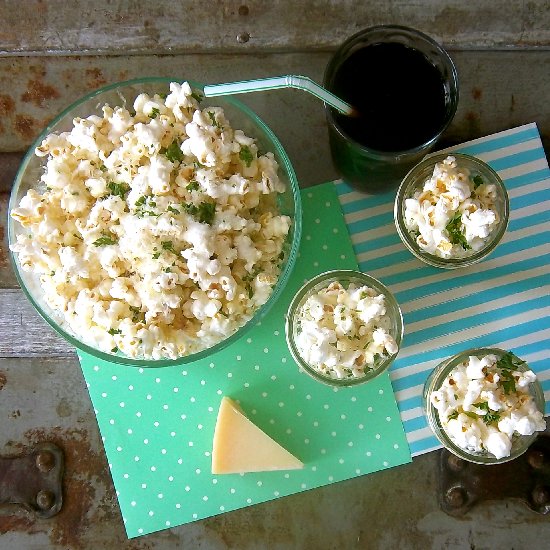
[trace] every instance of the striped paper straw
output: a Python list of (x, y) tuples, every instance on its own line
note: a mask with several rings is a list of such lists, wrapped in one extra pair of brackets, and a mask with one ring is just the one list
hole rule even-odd
[(284, 75), (286, 76), (273, 77), (228, 83), (217, 84), (204, 86), (204, 96), (209, 97), (263, 91), (285, 88), (294, 88), (306, 91), (312, 94), (343, 114), (352, 116), (357, 113), (352, 106), (307, 77), (294, 75)]

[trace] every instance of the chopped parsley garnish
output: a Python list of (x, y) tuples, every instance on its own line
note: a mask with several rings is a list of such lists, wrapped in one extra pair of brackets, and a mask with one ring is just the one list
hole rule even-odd
[(500, 374), (501, 384), (506, 395), (516, 392), (516, 381), (512, 372), (523, 365), (525, 362), (516, 358), (509, 352), (500, 357), (495, 365), (500, 369)]
[(256, 278), (258, 274), (262, 271), (260, 267), (256, 267), (253, 271), (245, 274), (242, 278), (244, 285), (246, 291), (250, 300), (254, 294), (254, 290), (251, 284), (252, 281)]
[(195, 205), (191, 203), (181, 203), (181, 207), (182, 207), (184, 211), (193, 216), (197, 214), (198, 212), (198, 207)]
[(202, 202), (198, 208), (198, 216), (199, 222), (206, 223), (210, 225), (212, 224), (215, 215), (215, 211), (216, 207), (215, 203), (206, 202)]
[(180, 211), (170, 205), (167, 208), (167, 210), (175, 214), (180, 214)]
[(162, 148), (159, 152), (165, 155), (167, 159), (173, 162), (181, 162), (183, 159), (183, 152), (181, 151), (179, 143), (175, 140), (166, 148)]
[(448, 420), (457, 419), (459, 414), (457, 410), (454, 411), (447, 416)]
[(244, 282), (248, 282), (254, 280), (258, 274), (262, 271), (260, 267), (255, 267), (252, 272), (247, 273), (242, 277), (242, 281)]
[(198, 92), (196, 91), (191, 94), (191, 95), (196, 101), (200, 103), (204, 98), (204, 96)]
[(173, 242), (171, 241), (162, 241), (161, 244), (163, 250), (166, 250), (173, 253), (177, 255), (177, 253), (173, 246)]
[(150, 115), (149, 115), (151, 119), (155, 119), (160, 113), (159, 109), (155, 107), (154, 108), (153, 107)]
[(111, 335), (121, 334), (123, 332), (119, 329), (116, 329), (112, 328), (108, 330), (108, 333)]
[(199, 222), (204, 223), (211, 225), (213, 221), (215, 214), (215, 203), (206, 202), (202, 202), (198, 207), (192, 203), (182, 203), (181, 206), (185, 212), (197, 218)]
[(99, 168), (102, 172), (106, 172), (108, 170), (106, 166), (103, 164), (102, 163), (99, 167)]
[(144, 209), (145, 206), (156, 207), (156, 202), (151, 199), (155, 199), (153, 195), (146, 196), (141, 196), (136, 200), (135, 204), (136, 208), (135, 213), (137, 217), (142, 218), (146, 216), (159, 216), (162, 215), (151, 210)]
[(119, 350), (119, 348), (115, 346), (115, 347), (111, 349), (111, 353), (117, 353)]
[(503, 369), (508, 369), (512, 370), (522, 366), (526, 362), (514, 357), (509, 351), (498, 360), (496, 364), (498, 368)]
[(159, 251), (155, 252), (152, 256), (152, 258), (156, 260), (157, 259), (160, 257), (161, 253), (162, 252)]
[(112, 236), (103, 234), (100, 238), (99, 238), (92, 243), (93, 245), (98, 247), (100, 246), (104, 246), (117, 244), (117, 240), (112, 238)]
[(483, 420), (485, 424), (489, 424), (494, 422), (496, 423), (500, 419), (500, 415), (496, 412), (491, 410), (489, 407), (488, 402), (483, 402), (474, 404), (474, 406), (484, 411), (486, 411), (484, 417), (483, 415)]
[(161, 215), (160, 213), (156, 213), (150, 210), (137, 210), (136, 213), (137, 217), (142, 218), (146, 216), (152, 216), (150, 217), (156, 216), (158, 216), (157, 217)]
[(484, 183), (483, 179), (480, 175), (476, 175), (473, 179), (474, 187), (474, 189), (476, 189), (481, 185)]
[(110, 192), (109, 195), (115, 196), (119, 196), (120, 198), (124, 199), (125, 195), (130, 191), (130, 186), (125, 183), (117, 183), (113, 181), (109, 181), (107, 185)]
[(461, 245), (464, 250), (472, 249), (468, 243), (464, 235), (461, 230), (461, 215), (458, 211), (451, 220), (446, 226), (446, 229), (449, 234), (449, 239), (452, 244), (457, 244)]
[(214, 127), (221, 128), (215, 117), (215, 113), (211, 111), (208, 111), (207, 113)]
[(194, 191), (199, 189), (199, 184), (197, 181), (193, 180), (189, 182), (189, 183), (186, 187), (187, 190), (190, 191)]
[(239, 159), (246, 163), (247, 167), (250, 167), (251, 164), (254, 159), (254, 157), (249, 147), (245, 145), (243, 145), (242, 147), (241, 145), (241, 149), (239, 152)]
[(139, 307), (133, 306), (129, 306), (129, 308), (133, 315), (132, 316), (132, 322), (136, 323), (142, 321), (144, 318), (144, 314), (142, 314), (141, 310)]

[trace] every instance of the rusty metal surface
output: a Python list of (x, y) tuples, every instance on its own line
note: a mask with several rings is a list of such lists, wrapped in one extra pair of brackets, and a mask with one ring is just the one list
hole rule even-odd
[[(517, 549), (537, 547), (550, 538), (550, 514), (544, 516), (513, 500), (481, 501), (458, 518), (441, 511), (438, 501), (438, 453), (415, 458), (414, 463), (127, 541), (92, 406), (75, 355), (32, 310), (19, 289), (7, 257), (5, 234), (8, 195), (21, 155), (44, 126), (69, 103), (99, 86), (123, 79), (152, 75), (188, 78), (207, 83), (291, 73), (304, 74), (320, 81), (330, 54), (337, 44), (356, 30), (377, 23), (407, 24), (424, 31), (445, 43), (456, 63), (462, 87), (459, 110), (441, 145), (455, 143), (533, 121), (538, 123), (548, 155), (550, 148), (550, 110), (547, 103), (550, 84), (550, 13), (547, 0), (476, 2), (461, 0), (290, 1), (230, 0), (144, 3), (127, 0), (75, 1), (6, 0), (0, 3), (0, 456), (24, 454), (42, 441), (50, 441), (65, 450), (64, 499), (60, 513), (44, 521), (29, 511), (0, 511), (0, 549), (207, 549), (420, 549)], [(323, 106), (308, 94), (287, 90), (239, 97), (270, 125), (287, 149), (303, 188), (337, 177), (330, 160)]]
[[(210, 83), (291, 73), (304, 74), (320, 82), (331, 53), (322, 52), (232, 56), (195, 54), (183, 56), (44, 57), (0, 58), (0, 152), (23, 152), (50, 120), (75, 100), (101, 86), (122, 80), (146, 76), (164, 76)], [(550, 86), (550, 51), (473, 51), (449, 50), (458, 70), (460, 85), (459, 110), (444, 137), (447, 141), (459, 142), (533, 121), (537, 123), (547, 147), (550, 143), (550, 110), (548, 106), (548, 90)], [(240, 95), (238, 99), (255, 109), (273, 129), (287, 150), (295, 166), (302, 186), (316, 184), (335, 175), (330, 159), (324, 110), (321, 102), (308, 94), (295, 90), (279, 90), (257, 94)]]
[(481, 501), (518, 499), (536, 513), (547, 514), (550, 510), (550, 436), (544, 435), (538, 438), (525, 454), (512, 461), (497, 465), (488, 466), (471, 463), (463, 460), (446, 450), (439, 451), (439, 502), (442, 510), (453, 516), (462, 516)]
[(63, 498), (62, 483), (64, 464), (63, 452), (58, 446), (51, 443), (45, 442), (38, 445), (25, 454), (18, 456), (0, 457), (0, 505), (11, 511), (18, 506), (33, 512), (37, 516), (43, 518), (50, 518), (61, 510)]
[(403, 23), (436, 36), (447, 46), (472, 47), (547, 47), (550, 40), (550, 11), (546, 0), (473, 2), (465, 0), (373, 0), (366, 2), (359, 0), (293, 0), (218, 0), (206, 2), (200, 0), (141, 2), (133, 0), (98, 0), (94, 2), (54, 0), (4, 0), (2, 4), (3, 16), (0, 20), (0, 50), (4, 55), (27, 54), (76, 53), (80, 54), (133, 52), (138, 53), (189, 53), (198, 50), (213, 52), (226, 51), (241, 53), (276, 50), (331, 49), (357, 30), (377, 24)]

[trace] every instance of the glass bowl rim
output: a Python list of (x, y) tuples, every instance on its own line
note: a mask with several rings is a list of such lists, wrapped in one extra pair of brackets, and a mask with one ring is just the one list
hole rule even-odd
[[(429, 265), (445, 269), (455, 269), (472, 265), (481, 261), (494, 251), (501, 241), (508, 228), (510, 213), (509, 196), (503, 180), (489, 164), (475, 156), (469, 154), (456, 152), (435, 152), (428, 155), (417, 164), (406, 174), (398, 188), (394, 203), (394, 223), (402, 243), (418, 259)], [(457, 159), (457, 163), (461, 160), (465, 163), (471, 163), (492, 177), (502, 200), (501, 222), (497, 232), (484, 247), (475, 253), (461, 258), (443, 258), (421, 250), (412, 238), (404, 223), (403, 216), (405, 199), (409, 191), (419, 187), (419, 182), (415, 180), (423, 171), (448, 157), (452, 156)]]
[[(311, 377), (320, 382), (333, 387), (352, 387), (372, 380), (387, 370), (396, 358), (401, 350), (404, 333), (404, 325), (402, 311), (392, 292), (379, 280), (367, 274), (357, 270), (337, 269), (323, 272), (317, 275), (302, 285), (295, 293), (287, 310), (285, 322), (285, 334), (288, 348), (298, 367)], [(398, 315), (392, 315), (395, 319), (397, 327), (397, 334), (393, 335), (398, 346), (398, 352), (389, 356), (379, 363), (377, 367), (369, 371), (363, 377), (341, 379), (331, 378), (320, 373), (312, 367), (301, 357), (294, 340), (294, 315), (299, 306), (305, 301), (313, 290), (325, 288), (324, 284), (332, 279), (340, 281), (341, 277), (347, 282), (361, 282), (382, 293), (389, 302), (392, 309)]]
[(23, 158), (15, 176), (8, 204), (8, 248), (12, 267), (22, 291), (38, 313), (57, 334), (76, 348), (77, 356), (79, 351), (87, 353), (97, 359), (125, 366), (145, 368), (160, 368), (193, 363), (217, 353), (242, 337), (266, 315), (284, 290), (296, 262), (302, 228), (302, 209), (300, 192), (297, 177), (289, 157), (278, 138), (271, 129), (251, 108), (230, 96), (224, 96), (221, 101), (240, 111), (254, 123), (273, 144), (278, 157), (288, 175), (288, 192), (292, 194), (294, 205), (294, 215), (292, 223), (294, 233), (288, 253), (288, 259), (267, 301), (258, 308), (247, 322), (230, 335), (214, 345), (192, 354), (174, 359), (139, 359), (117, 354), (110, 354), (94, 347), (78, 339), (63, 328), (36, 302), (32, 293), (28, 288), (20, 271), (19, 261), (9, 247), (15, 240), (14, 221), (9, 214), (15, 206), (16, 195), (28, 165), (34, 155), (35, 149), (57, 124), (61, 122), (76, 108), (102, 94), (121, 88), (134, 86), (177, 83), (188, 82), (191, 87), (203, 91), (204, 85), (195, 81), (172, 77), (158, 77), (152, 76), (120, 81), (96, 89), (74, 101), (51, 120), (31, 144)]
[[(440, 388), (444, 379), (451, 370), (470, 356), (478, 357), (493, 354), (499, 357), (509, 353), (519, 361), (523, 361), (514, 352), (495, 347), (478, 347), (464, 350), (441, 361), (430, 373), (423, 388), (422, 399), (423, 411), (429, 427), (436, 438), (443, 447), (456, 456), (470, 462), (486, 465), (492, 465), (504, 463), (512, 460), (525, 453), (541, 432), (535, 432), (529, 436), (518, 436), (515, 441), (522, 443), (512, 448), (510, 455), (499, 459), (488, 453), (475, 453), (459, 447), (447, 434), (440, 423), (438, 412), (429, 399), (431, 392)], [(540, 382), (538, 378), (529, 385), (529, 390), (534, 399), (538, 409), (544, 414), (545, 410), (545, 403), (544, 394)], [(531, 370), (528, 363), (524, 362), (519, 365), (518, 370)]]

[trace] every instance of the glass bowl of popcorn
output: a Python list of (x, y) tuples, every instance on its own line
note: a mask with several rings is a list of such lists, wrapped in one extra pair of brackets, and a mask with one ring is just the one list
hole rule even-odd
[(439, 153), (427, 157), (412, 169), (404, 178), (398, 190), (394, 205), (394, 218), (397, 231), (403, 243), (417, 258), (432, 266), (449, 269), (464, 267), (477, 263), (490, 254), (500, 242), (507, 229), (509, 217), (509, 199), (504, 183), (497, 173), (486, 163), (473, 156), (457, 153)]
[(259, 322), (282, 293), (296, 259), (301, 230), (301, 205), (297, 180), (290, 160), (274, 133), (253, 111), (231, 97), (204, 99), (201, 84), (170, 78), (145, 78), (111, 85), (95, 91), (70, 106), (46, 127), (27, 153), (16, 176), (9, 204), (8, 236), (14, 268), (22, 289), (44, 319), (62, 336), (82, 351), (112, 362), (138, 366), (166, 366), (197, 361), (232, 343)]
[(509, 461), (523, 454), (535, 439), (538, 432), (545, 430), (546, 424), (544, 419), (545, 403), (543, 391), (535, 374), (528, 365), (512, 352), (497, 348), (477, 348), (464, 351), (440, 363), (429, 376), (423, 389), (423, 407), (430, 427), (441, 444), (448, 450), (463, 459), (471, 462), (490, 465)]
[(398, 354), (403, 335), (403, 322), (401, 310), (392, 293), (378, 280), (364, 273), (350, 270), (335, 270), (320, 274), (303, 285), (295, 295), (288, 309), (285, 328), (288, 347), (299, 368), (318, 381), (337, 387), (351, 386), (367, 382), (387, 370)]

